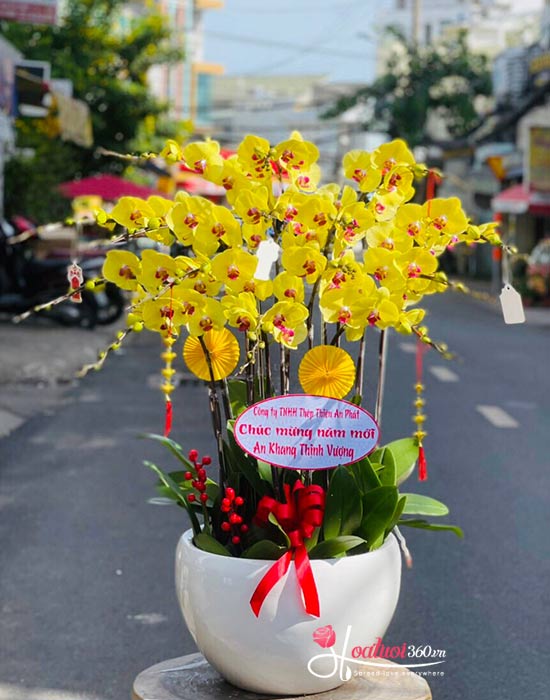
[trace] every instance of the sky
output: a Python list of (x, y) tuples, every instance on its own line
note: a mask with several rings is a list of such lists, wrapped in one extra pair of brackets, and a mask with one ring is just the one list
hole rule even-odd
[[(205, 60), (223, 64), (227, 75), (259, 75), (326, 74), (331, 80), (365, 82), (372, 78), (375, 67), (373, 38), (382, 26), (391, 23), (391, 8), (395, 6), (395, 0), (274, 0), (226, 0), (224, 9), (206, 11), (204, 17), (205, 38)], [(511, 0), (517, 12), (541, 8), (544, 0)], [(454, 4), (457, 0), (441, 0), (442, 4)]]

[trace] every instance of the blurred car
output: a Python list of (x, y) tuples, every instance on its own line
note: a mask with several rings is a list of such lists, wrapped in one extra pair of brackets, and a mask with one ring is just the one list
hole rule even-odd
[(526, 279), (528, 289), (538, 297), (544, 298), (550, 296), (550, 238), (545, 238), (536, 245), (529, 256), (526, 273), (527, 281)]

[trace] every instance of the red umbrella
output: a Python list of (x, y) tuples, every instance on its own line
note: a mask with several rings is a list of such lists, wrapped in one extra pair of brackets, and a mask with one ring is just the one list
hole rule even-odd
[(142, 198), (148, 198), (149, 196), (156, 195), (165, 196), (155, 189), (141, 185), (136, 184), (123, 178), (111, 175), (97, 175), (90, 177), (74, 181), (64, 182), (58, 186), (64, 196), (71, 199), (81, 196), (98, 196), (107, 201), (113, 201), (118, 199), (123, 196), (132, 196)]

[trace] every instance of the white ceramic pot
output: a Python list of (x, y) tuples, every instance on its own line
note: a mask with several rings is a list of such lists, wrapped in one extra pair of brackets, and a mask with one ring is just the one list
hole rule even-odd
[[(192, 541), (192, 530), (187, 530), (179, 541), (176, 554), (176, 588), (185, 621), (199, 649), (210, 663), (227, 681), (243, 689), (258, 693), (292, 695), (318, 693), (336, 688), (344, 682), (339, 671), (331, 673), (335, 666), (332, 650), (350, 657), (354, 646), (369, 646), (384, 635), (396, 608), (400, 589), (401, 559), (397, 540), (391, 534), (380, 549), (365, 554), (328, 560), (313, 560), (311, 564), (319, 596), (321, 616), (317, 619), (305, 613), (293, 563), (284, 579), (278, 582), (266, 598), (258, 618), (252, 612), (249, 602), (256, 586), (273, 562), (220, 556), (205, 552), (195, 547)], [(314, 631), (331, 624), (336, 636), (336, 644), (324, 650), (313, 638)], [(307, 670), (310, 658), (325, 653), (326, 657), (315, 662), (315, 672), (318, 676), (331, 674), (325, 678), (318, 677)], [(344, 652), (343, 648), (348, 626), (352, 629)]]

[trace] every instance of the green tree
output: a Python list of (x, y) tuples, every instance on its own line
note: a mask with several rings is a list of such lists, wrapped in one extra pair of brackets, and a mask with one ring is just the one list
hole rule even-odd
[(101, 171), (120, 172), (124, 167), (124, 163), (98, 156), (96, 147), (122, 152), (129, 152), (145, 121), (161, 117), (166, 111), (166, 106), (151, 95), (147, 82), (147, 71), (153, 65), (171, 63), (182, 57), (182, 51), (173, 47), (168, 21), (153, 9), (129, 19), (123, 12), (125, 5), (122, 0), (69, 0), (59, 26), (42, 27), (2, 22), (2, 34), (23, 52), (26, 59), (50, 61), (53, 78), (69, 78), (73, 82), (74, 97), (85, 101), (90, 106), (94, 137), (94, 148), (85, 149), (49, 136), (43, 119), (20, 119), (17, 123), (17, 142), (20, 154), (9, 163), (6, 172), (6, 213), (23, 212), (42, 222), (59, 217), (60, 213), (67, 213), (67, 205), (57, 192), (57, 185), (63, 181)]
[(385, 72), (370, 85), (360, 89), (351, 95), (342, 97), (328, 110), (323, 114), (324, 118), (335, 117), (360, 102), (372, 105), (372, 115), (364, 124), (365, 128), (384, 129), (392, 138), (403, 137), (413, 146), (429, 142), (427, 131), (428, 117), (434, 112), (443, 120), (448, 131), (454, 137), (463, 136), (479, 122), (480, 116), (476, 109), (476, 97), (490, 95), (492, 89), (491, 78), (486, 57), (472, 52), (468, 49), (466, 32), (459, 32), (453, 39), (449, 38), (439, 43), (422, 47), (406, 41), (397, 31), (391, 30), (396, 40), (396, 46), (385, 67)]

